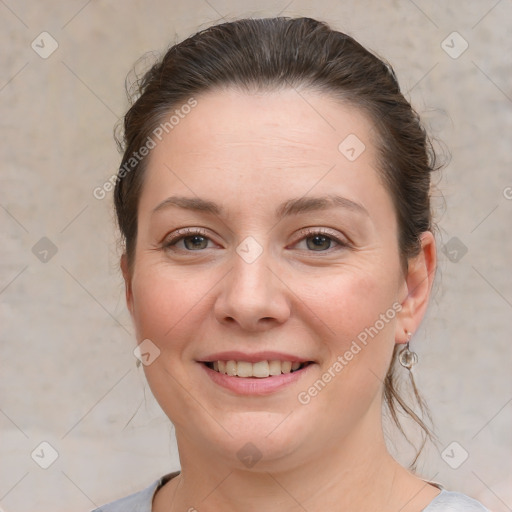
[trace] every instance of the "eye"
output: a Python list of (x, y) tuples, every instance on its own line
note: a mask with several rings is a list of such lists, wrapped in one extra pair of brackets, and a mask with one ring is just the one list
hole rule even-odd
[(348, 243), (332, 233), (324, 229), (305, 229), (300, 231), (303, 238), (295, 245), (299, 245), (304, 242), (307, 250), (317, 252), (331, 252), (328, 250), (333, 249), (333, 244), (343, 247), (347, 247)]
[[(207, 235), (206, 231), (198, 228), (187, 228), (178, 230), (170, 235), (163, 243), (162, 248), (168, 250), (179, 250), (188, 252), (197, 251), (201, 251), (209, 248), (208, 243), (212, 241)], [(341, 248), (348, 247), (348, 243), (326, 229), (311, 228), (301, 230), (302, 237), (295, 245), (306, 244), (301, 248), (308, 251), (319, 252), (330, 252), (337, 249), (333, 245)]]
[[(208, 248), (208, 242), (211, 241), (206, 235), (206, 231), (195, 228), (179, 229), (169, 237), (163, 244), (163, 248), (172, 250), (199, 251)], [(180, 242), (183, 242), (182, 246), (179, 246)]]

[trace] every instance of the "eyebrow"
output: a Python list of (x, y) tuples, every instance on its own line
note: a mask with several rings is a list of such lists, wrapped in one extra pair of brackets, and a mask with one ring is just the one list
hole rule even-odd
[[(359, 203), (339, 195), (328, 195), (317, 197), (302, 197), (290, 199), (281, 204), (276, 208), (275, 213), (276, 218), (280, 219), (288, 216), (340, 207), (369, 216), (367, 209)], [(225, 212), (224, 208), (217, 203), (197, 197), (175, 196), (171, 196), (160, 203), (154, 208), (153, 213), (172, 207), (177, 207), (188, 210), (209, 213), (220, 216)]]

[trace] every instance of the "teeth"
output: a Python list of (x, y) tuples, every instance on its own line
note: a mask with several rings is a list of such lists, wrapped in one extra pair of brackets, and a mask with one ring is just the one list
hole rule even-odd
[(235, 363), (237, 367), (236, 375), (240, 377), (252, 377), (253, 371), (252, 367), (252, 363), (248, 362), (244, 362), (240, 361), (241, 362)]
[(232, 376), (236, 376), (237, 374), (237, 362), (232, 360), (226, 362), (226, 374)]
[(235, 360), (223, 361), (213, 361), (213, 369), (218, 372), (232, 376), (236, 376), (244, 378), (249, 377), (255, 377), (262, 378), (284, 374), (300, 369), (303, 364), (299, 362), (272, 360), (268, 361), (264, 360), (256, 363), (252, 363), (244, 361), (233, 361)]
[(251, 365), (252, 367), (252, 375), (255, 377), (259, 377), (261, 378), (268, 377), (270, 373), (269, 372), (269, 365), (268, 361), (260, 361), (262, 362), (255, 363)]
[(281, 363), (281, 369), (282, 373), (290, 373), (291, 371), (292, 362), (288, 361), (285, 361)]
[(280, 375), (281, 373), (281, 361), (277, 360), (273, 360), (269, 362), (269, 374), (272, 375)]

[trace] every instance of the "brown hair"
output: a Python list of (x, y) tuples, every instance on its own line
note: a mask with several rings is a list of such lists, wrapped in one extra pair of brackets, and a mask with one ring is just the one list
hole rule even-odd
[[(431, 171), (435, 170), (435, 153), (416, 112), (402, 94), (391, 66), (364, 48), (350, 36), (331, 29), (326, 23), (309, 18), (280, 18), (244, 19), (212, 26), (171, 47), (159, 61), (151, 67), (137, 83), (136, 99), (124, 117), (123, 140), (117, 140), (124, 153), (114, 192), (114, 199), (119, 227), (125, 243), (129, 268), (133, 265), (137, 232), (137, 212), (147, 158), (137, 159), (132, 158), (174, 108), (187, 103), (191, 97), (215, 88), (233, 87), (246, 91), (266, 91), (293, 87), (313, 90), (330, 95), (365, 112), (377, 128), (380, 175), (394, 202), (398, 225), (398, 242), (403, 270), (407, 270), (408, 259), (417, 255), (421, 248), (420, 233), (433, 229), (430, 202)], [(384, 384), (384, 398), (392, 418), (403, 434), (397, 412), (401, 410), (411, 416), (424, 431), (423, 443), (414, 460), (414, 465), (427, 439), (434, 437), (424, 422), (399, 395), (394, 377), (397, 346)], [(410, 375), (415, 397), (422, 413), (429, 413)]]

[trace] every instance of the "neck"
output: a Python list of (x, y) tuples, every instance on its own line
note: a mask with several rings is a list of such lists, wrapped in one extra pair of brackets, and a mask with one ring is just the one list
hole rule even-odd
[[(304, 454), (290, 454), (294, 461), (283, 468), (282, 461), (274, 467), (258, 469), (258, 463), (251, 469), (234, 468), (216, 455), (202, 451), (185, 436), (177, 435), (182, 468), (180, 475), (172, 480), (156, 495), (152, 510), (158, 512), (184, 510), (207, 512), (255, 511), (282, 512), (340, 510), (359, 510), (384, 512), (390, 510), (406, 512), (421, 509), (416, 507), (419, 503), (426, 505), (438, 492), (402, 468), (388, 453), (381, 430), (375, 431), (375, 418), (353, 428), (352, 434), (344, 439), (320, 440), (312, 439), (311, 443), (317, 443), (324, 448)], [(410, 501), (416, 493), (415, 502)]]

